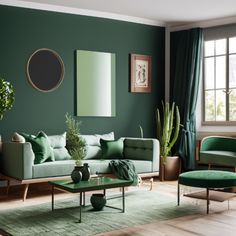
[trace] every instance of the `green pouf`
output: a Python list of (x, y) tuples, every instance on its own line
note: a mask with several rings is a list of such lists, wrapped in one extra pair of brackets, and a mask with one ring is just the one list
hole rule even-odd
[(220, 188), (236, 186), (236, 173), (232, 172), (225, 171), (207, 170), (201, 170), (199, 171), (191, 171), (183, 173), (179, 175), (179, 184), (196, 187), (209, 188)]
[(106, 203), (106, 198), (104, 194), (93, 194), (90, 199), (91, 204), (96, 211), (101, 211), (104, 207)]
[(226, 171), (208, 170), (202, 170), (198, 171), (191, 171), (180, 174), (178, 181), (178, 192), (177, 201), (179, 206), (180, 200), (180, 184), (183, 185), (194, 187), (206, 188), (207, 211), (207, 215), (209, 212), (209, 189), (216, 188), (220, 188), (231, 187), (236, 186), (236, 173)]

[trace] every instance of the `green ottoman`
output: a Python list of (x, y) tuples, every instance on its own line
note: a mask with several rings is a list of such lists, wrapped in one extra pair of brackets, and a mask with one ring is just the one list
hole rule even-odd
[(236, 186), (236, 173), (226, 171), (206, 170), (201, 170), (197, 171), (191, 171), (183, 173), (179, 175), (178, 184), (178, 192), (177, 201), (179, 206), (180, 200), (180, 185), (184, 185), (193, 187), (206, 188), (207, 211), (207, 215), (209, 212), (209, 189), (216, 188), (220, 188), (231, 187)]

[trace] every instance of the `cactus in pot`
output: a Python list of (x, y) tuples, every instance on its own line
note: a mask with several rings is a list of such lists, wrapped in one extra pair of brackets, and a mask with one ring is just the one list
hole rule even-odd
[[(161, 113), (159, 109), (157, 109), (156, 113), (157, 133), (157, 139), (159, 140), (160, 144), (160, 154), (162, 159), (162, 163), (165, 165), (167, 156), (171, 155), (171, 150), (174, 145), (176, 142), (178, 137), (180, 126), (180, 116), (178, 106), (177, 107), (173, 101), (172, 105), (170, 105), (167, 101), (166, 103), (162, 102), (162, 113)], [(161, 115), (162, 114), (162, 117), (161, 119)]]

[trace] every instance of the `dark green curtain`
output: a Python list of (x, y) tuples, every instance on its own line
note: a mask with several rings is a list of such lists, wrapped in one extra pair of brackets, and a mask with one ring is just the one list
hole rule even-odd
[(182, 158), (183, 166), (185, 170), (190, 170), (195, 168), (195, 159), (196, 137), (196, 122), (195, 113), (201, 73), (201, 60), (203, 40), (203, 36), (202, 29), (196, 28), (197, 29), (183, 30), (185, 31), (172, 32), (170, 36), (170, 74), (171, 96), (170, 100), (175, 102), (179, 107), (181, 119), (181, 127), (178, 141), (175, 148), (178, 155)]

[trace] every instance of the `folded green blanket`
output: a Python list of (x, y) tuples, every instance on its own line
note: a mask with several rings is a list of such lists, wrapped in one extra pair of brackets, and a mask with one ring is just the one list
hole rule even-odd
[(133, 180), (133, 184), (131, 185), (137, 185), (138, 183), (138, 176), (135, 170), (135, 167), (132, 161), (128, 160), (112, 160), (109, 162), (109, 166), (113, 174), (117, 177), (121, 179), (129, 180)]

